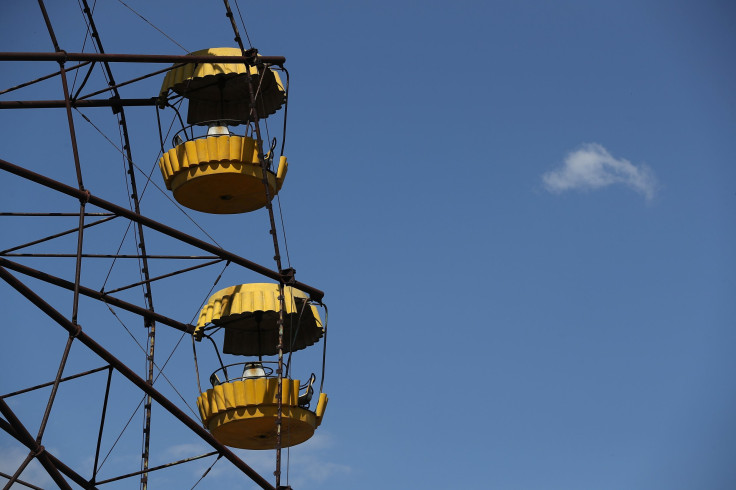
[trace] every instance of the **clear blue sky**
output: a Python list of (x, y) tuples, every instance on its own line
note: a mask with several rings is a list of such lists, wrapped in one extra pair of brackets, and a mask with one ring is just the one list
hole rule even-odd
[[(252, 43), (265, 55), (286, 55), (291, 85), (286, 151), (291, 165), (281, 199), (291, 261), (299, 280), (323, 289), (330, 314), (326, 392), (331, 396), (324, 422), (311, 442), (291, 450), (289, 480), (296, 490), (406, 488), (726, 490), (736, 488), (736, 355), (736, 251), (734, 142), (736, 138), (736, 7), (729, 1), (509, 2), (247, 2), (239, 1)], [(2, 393), (52, 379), (67, 336), (4, 283), (0, 295), (6, 316), (0, 365)], [(64, 110), (1, 111), (0, 158), (76, 185)], [(64, 385), (43, 445), (83, 473), (91, 471), (104, 375)], [(235, 44), (221, 2), (125, 2), (190, 51)], [(185, 53), (116, 0), (98, 0), (96, 20), (107, 53)], [(75, 117), (85, 184), (92, 193), (126, 206), (122, 161), (118, 151), (77, 113)], [(221, 245), (266, 266), (273, 267), (266, 211), (237, 216), (192, 215)], [(83, 300), (79, 320), (87, 332), (142, 374), (145, 359), (120, 322), (145, 342), (139, 318)], [(53, 51), (36, 2), (6, 2), (0, 9), (0, 51)], [(156, 310), (188, 323), (221, 269), (213, 268), (155, 284)], [(3, 211), (77, 211), (77, 202), (4, 174), (0, 202)], [(152, 465), (205, 452), (207, 448), (155, 405)], [(135, 162), (147, 172), (156, 164), (159, 144), (155, 112), (150, 108), (127, 108)], [(47, 1), (62, 50), (81, 52), (86, 31), (76, 1)], [(5, 218), (0, 250), (75, 225), (75, 221)], [(138, 413), (103, 469), (103, 476), (138, 469), (142, 415)], [(185, 338), (164, 371), (191, 406), (197, 395), (190, 341)], [(112, 417), (103, 445), (107, 450), (141, 398), (118, 376), (113, 380)], [(145, 215), (205, 238), (162, 194), (150, 186), (141, 204)], [(209, 461), (151, 474), (152, 488), (191, 488)], [(55, 63), (1, 63), (0, 89), (55, 71)], [(114, 253), (127, 225), (117, 220), (84, 234), (89, 252)], [(36, 429), (49, 392), (14, 397), (11, 404)], [(6, 95), (1, 100), (62, 98), (61, 83), (56, 79)], [(221, 461), (197, 488), (249, 488)], [(9, 436), (0, 433), (0, 470), (11, 473), (26, 454)], [(116, 122), (108, 108), (81, 111), (118, 145)], [(100, 289), (111, 263), (98, 259), (85, 261), (83, 283)], [(73, 373), (104, 364), (75, 343), (66, 372)], [(72, 259), (16, 259), (72, 279)], [(197, 253), (152, 232), (146, 236), (150, 253)], [(57, 309), (71, 316), (71, 295), (29, 280)], [(274, 453), (240, 451), (242, 458), (270, 479)], [(155, 97), (161, 77), (120, 89), (125, 98)], [(156, 360), (164, 361), (181, 336), (161, 325)], [(135, 281), (136, 263), (114, 266), (107, 288)], [(218, 286), (262, 280), (252, 273), (229, 266)], [(159, 66), (113, 65), (118, 82), (153, 70)], [(31, 250), (73, 253), (73, 237)], [(318, 351), (298, 357), (304, 373), (319, 368)], [(23, 477), (47, 488), (54, 484), (34, 466)], [(162, 378), (155, 385), (187, 411), (185, 404)], [(155, 263), (154, 276), (190, 264)], [(209, 374), (217, 362), (202, 353), (199, 369)], [(89, 84), (96, 89), (105, 86), (98, 69)], [(138, 291), (123, 297), (140, 302)], [(134, 250), (129, 236), (122, 251)], [(131, 482), (104, 488), (132, 488)], [(152, 181), (163, 186), (155, 168)]]

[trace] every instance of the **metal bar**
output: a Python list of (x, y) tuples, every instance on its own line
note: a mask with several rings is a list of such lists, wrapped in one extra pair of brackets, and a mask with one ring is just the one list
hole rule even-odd
[[(11, 92), (15, 90), (29, 86), (54, 77), (59, 75), (62, 72), (58, 71), (51, 74), (26, 82), (4, 90), (0, 90), (0, 95)], [(72, 66), (66, 69), (67, 72), (80, 68), (89, 64), (91, 62), (84, 62), (79, 64)]]
[[(15, 482), (19, 484), (35, 490), (43, 490), (42, 488), (29, 483), (19, 479), (16, 479)], [(3, 472), (0, 472), (0, 476), (4, 477), (5, 478), (11, 478), (11, 475), (9, 475)]]
[[(47, 451), (42, 452), (58, 470), (86, 490), (97, 490), (97, 488), (53, 455)], [(30, 440), (21, 438), (22, 436), (11, 424), (0, 418), (0, 428), (6, 432), (24, 445), (29, 449), (33, 449), (35, 442), (32, 438)]]
[[(80, 159), (78, 149), (67, 78), (63, 60), (59, 60), (59, 65), (67, 117), (75, 170), (79, 190), (84, 191)], [(79, 217), (74, 289), (73, 290), (73, 310), (71, 323), (77, 325), (79, 297), (79, 285), (81, 274), (84, 222), (85, 200), (80, 198), (80, 213)], [(71, 331), (67, 341), (57, 373), (38, 432), (36, 438), (36, 443), (40, 445), (48, 422), (58, 389), (74, 338)], [(46, 9), (43, 0), (38, 0), (48, 32), (52, 40), (56, 53), (63, 52), (58, 43)], [(65, 485), (70, 488), (62, 476), (58, 475)]]
[[(17, 217), (79, 217), (79, 212), (71, 213), (50, 213), (30, 212), (26, 213), (6, 212), (0, 212), (0, 216)], [(91, 213), (85, 212), (85, 216), (106, 217), (113, 216), (117, 216), (112, 213)]]
[(90, 67), (85, 76), (82, 82), (76, 92), (72, 98), (72, 100), (76, 100), (86, 84), (93, 71), (95, 64), (94, 62)]
[(31, 435), (3, 399), (0, 399), (0, 411), (6, 419), (8, 424), (13, 428), (19, 440), (30, 449), (49, 475), (60, 488), (71, 490), (70, 486), (59, 472), (55, 465), (49, 459), (44, 447), (34, 440)]
[(108, 366), (108, 374), (105, 393), (100, 421), (100, 427), (98, 433), (93, 471), (93, 475), (91, 481), (94, 482), (96, 478), (98, 467), (99, 456), (106, 414), (112, 375), (113, 370), (111, 366)]
[[(152, 468), (148, 468), (147, 471), (148, 473), (158, 470), (193, 461), (214, 455), (219, 453), (216, 451), (178, 461), (157, 466)], [(100, 485), (116, 481), (141, 474), (145, 471), (134, 472), (98, 482), (96, 483)]]
[[(24, 257), (47, 258), (67, 258), (76, 257), (76, 254), (61, 254), (39, 253), (0, 253), (0, 255), (10, 257)], [(188, 260), (203, 260), (217, 258), (214, 256), (189, 256), (167, 255), (147, 255), (148, 258), (153, 259), (165, 259)], [(106, 258), (133, 259), (142, 258), (142, 255), (119, 254), (82, 254), (82, 257), (89, 258)]]
[[(182, 323), (157, 313), (138, 306), (107, 295), (100, 292), (80, 285), (80, 294), (87, 296), (105, 303), (145, 317), (149, 317), (155, 321), (172, 327), (176, 329), (190, 334), (194, 332), (194, 326)], [(69, 290), (73, 290), (74, 284), (71, 282), (11, 261), (0, 257), (0, 266), (4, 267), (41, 280), (64, 288)]]
[[(272, 203), (272, 198), (267, 177), (267, 163), (263, 153), (262, 140), (256, 102), (258, 93), (253, 84), (253, 78), (250, 73), (250, 69), (245, 72), (250, 100), (251, 118), (254, 124), (257, 140), (258, 159), (262, 168), (262, 179), (266, 200), (266, 208), (269, 216), (270, 232), (272, 239), (277, 270), (283, 271)], [(275, 482), (278, 489), (281, 485), (282, 421), (283, 407), (282, 403), (283, 385), (283, 329), (285, 307), (284, 288), (284, 279), (283, 274), (279, 280), (279, 300), (280, 304), (278, 322), (278, 347), (277, 390), (276, 443)], [(246, 52), (238, 31), (228, 0), (223, 1), (235, 35), (235, 40), (239, 45), (242, 55), (246, 57)]]
[(74, 338), (72, 335), (69, 335), (59, 366), (47, 404), (36, 438), (36, 441), (39, 445), (42, 441), (43, 435), (50, 416), (52, 407), (59, 387), (62, 376)]
[(224, 259), (279, 282), (284, 281), (291, 286), (310, 295), (314, 301), (322, 301), (325, 292), (298, 281), (287, 280), (284, 275), (216, 246), (186, 234), (180, 231), (102, 199), (62, 183), (0, 159), (0, 169), (1, 169), (78, 199), (88, 198), (89, 203), (142, 224), (152, 229)]
[[(1, 251), (0, 250), (0, 255), (3, 255), (7, 253), (41, 243), (73, 233), (79, 230), (77, 228), (74, 228), (40, 239), (20, 245)], [(88, 224), (84, 225), (84, 228), (88, 228), (112, 220), (117, 216), (113, 216)], [(73, 216), (79, 216), (79, 212)]]
[[(118, 115), (119, 125), (122, 130), (125, 154), (128, 166), (127, 172), (131, 189), (130, 197), (133, 201), (133, 211), (139, 215), (141, 211), (133, 163), (132, 152), (124, 109), (120, 107), (112, 111)], [(137, 225), (136, 244), (142, 255), (139, 263), (144, 282), (144, 300), (148, 309), (154, 312), (154, 306), (150, 280), (146, 246), (143, 227), (139, 222)], [(143, 445), (142, 464), (144, 470), (148, 468), (151, 432), (150, 427), (151, 423), (152, 407), (150, 395), (147, 395), (144, 407)], [(156, 324), (151, 319), (146, 317), (144, 323), (148, 331), (148, 352), (146, 357), (147, 369), (147, 382), (153, 386)], [(87, 0), (82, 0), (83, 6), (83, 11), (86, 16), (93, 40), (96, 44), (98, 53), (105, 53), (92, 13)], [(107, 74), (108, 82), (115, 98), (119, 100), (120, 96), (110, 65), (107, 61), (103, 61), (103, 66)], [(141, 481), (141, 490), (147, 490), (147, 473), (144, 472)]]
[[(49, 382), (38, 385), (14, 392), (3, 395), (0, 395), (0, 398), (8, 398), (22, 394), (49, 386), (53, 385), (54, 381)], [(59, 382), (63, 382), (75, 379), (101, 371), (109, 368), (109, 366), (105, 366), (62, 378)]]
[[(57, 54), (63, 52), (60, 47), (57, 40), (46, 9), (43, 0), (37, 0), (42, 13), (47, 29), (52, 41), (52, 43)], [(58, 61), (62, 64), (63, 59)]]
[[(82, 330), (80, 326), (75, 325), (1, 266), (0, 268), (0, 277), (67, 331), (114, 368), (146, 394), (150, 394), (153, 399), (218, 452), (249, 477), (262, 488), (268, 490), (277, 490), (272, 485), (239, 458), (228, 448), (219, 442), (197, 422), (190, 418), (173, 403), (134, 372), (125, 364), (105, 349)], [(0, 409), (8, 408), (4, 401), (0, 398)], [(43, 453), (37, 457), (42, 458)]]
[[(137, 54), (81, 53), (57, 52), (0, 52), (0, 61), (54, 61), (58, 62), (75, 61), (87, 61), (145, 63), (240, 63), (254, 65), (254, 57), (244, 56), (179, 55)], [(287, 59), (282, 56), (264, 56), (258, 55), (257, 62), (269, 65), (283, 65)]]
[[(77, 238), (77, 248), (75, 266), (74, 286), (73, 295), (73, 309), (71, 321), (77, 325), (79, 304), (79, 288), (81, 277), (82, 258), (83, 248), (84, 214), (85, 208), (85, 202), (80, 200), (80, 211)], [(83, 186), (80, 173), (80, 181), (79, 179), (80, 190), (83, 190)], [(79, 165), (77, 165), (77, 169), (79, 170)]]
[[(115, 98), (105, 99), (90, 99), (71, 101), (70, 106), (76, 108), (107, 107), (119, 108), (125, 106), (154, 106), (158, 105), (158, 98), (153, 97), (146, 99), (119, 99)], [(66, 103), (62, 100), (29, 100), (25, 101), (0, 101), (0, 109), (55, 108), (66, 108)]]
[(87, 99), (96, 95), (99, 95), (108, 91), (122, 87), (166, 72), (168, 71), (185, 65), (185, 63), (180, 63), (169, 67), (149, 73), (145, 75), (128, 80), (124, 82), (118, 83), (108, 87), (82, 96), (74, 99), (78, 101)]
[(222, 259), (217, 259), (212, 261), (187, 268), (152, 278), (147, 281), (142, 281), (119, 288), (108, 291), (106, 291), (106, 294), (112, 294), (121, 291), (129, 289), (148, 282), (149, 283), (159, 280), (177, 275), (182, 273), (187, 272), (222, 262)]
[[(75, 170), (79, 191), (84, 192), (85, 190), (83, 182), (81, 166), (74, 123), (67, 77), (64, 65), (65, 60), (58, 60), (66, 110)], [(73, 324), (77, 324), (79, 300), (79, 286), (81, 274), (84, 224), (84, 215), (86, 199), (80, 198), (80, 211), (77, 238), (77, 251), (75, 269), (75, 277), (73, 293), (72, 316), (71, 320)], [(60, 365), (59, 370), (36, 440), (40, 444), (56, 393), (73, 339), (70, 337)], [(43, 0), (38, 0), (47, 29), (53, 42), (54, 48), (57, 53), (64, 53), (58, 43), (47, 11)]]

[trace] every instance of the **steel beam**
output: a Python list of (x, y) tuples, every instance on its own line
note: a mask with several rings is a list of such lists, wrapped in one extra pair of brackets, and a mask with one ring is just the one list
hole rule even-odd
[[(154, 97), (146, 99), (122, 99), (113, 97), (108, 99), (94, 99), (70, 100), (70, 107), (77, 108), (108, 107), (118, 108), (125, 106), (154, 106), (158, 105), (158, 98)], [(0, 101), (0, 109), (24, 109), (63, 108), (67, 108), (65, 100), (25, 100), (21, 101)]]
[[(119, 372), (131, 382), (179, 420), (223, 456), (265, 490), (277, 490), (269, 482), (239, 458), (228, 448), (219, 442), (205, 429), (197, 422), (189, 417), (172, 402), (140, 377), (126, 365), (85, 333), (79, 325), (75, 325), (24, 284), (2, 267), (0, 267), (0, 278), (4, 280), (78, 340)], [(0, 398), (0, 408), (4, 406), (4, 401)]]
[[(86, 490), (96, 490), (97, 488), (53, 455), (47, 451), (42, 452), (58, 470)], [(4, 420), (0, 419), (0, 428), (6, 432), (24, 445), (29, 449), (33, 450), (35, 442), (32, 437), (30, 439), (23, 439), (22, 437), (15, 429), (12, 425)]]
[(229, 56), (195, 55), (169, 55), (147, 54), (72, 53), (64, 52), (0, 52), (0, 61), (53, 61), (62, 63), (69, 61), (120, 62), (133, 63), (241, 63), (254, 65), (254, 59), (259, 63), (282, 66), (286, 60), (284, 56)]
[(61, 488), (71, 490), (71, 486), (67, 482), (60, 473), (58, 469), (49, 458), (43, 446), (34, 439), (3, 399), (0, 399), (0, 412), (6, 418), (9, 425), (14, 431), (14, 437), (28, 447), (57, 485)]
[(82, 200), (136, 222), (183, 242), (205, 251), (264, 276), (293, 287), (308, 294), (314, 300), (320, 302), (324, 296), (324, 292), (318, 289), (298, 281), (292, 281), (288, 275), (275, 271), (211, 244), (144, 216), (90, 194), (89, 191), (82, 191), (1, 159), (0, 160), (0, 170), (3, 170), (75, 198)]
[[(155, 312), (128, 302), (112, 297), (98, 291), (80, 285), (79, 290), (80, 294), (103, 302), (109, 305), (115, 306), (125, 310), (142, 316), (190, 334), (194, 332), (194, 326), (182, 323)], [(29, 267), (22, 265), (0, 257), (0, 266), (10, 269), (60, 287), (70, 290), (74, 290), (74, 283)]]

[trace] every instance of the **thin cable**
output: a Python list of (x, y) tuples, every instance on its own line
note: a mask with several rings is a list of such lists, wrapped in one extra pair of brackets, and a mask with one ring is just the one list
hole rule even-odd
[(226, 379), (226, 383), (228, 379), (229, 381), (229, 376), (227, 372), (226, 366), (225, 366), (223, 361), (217, 348), (217, 346), (213, 338), (209, 335), (203, 334), (203, 337), (208, 339), (212, 344), (214, 350), (217, 356), (220, 366), (224, 373)]
[(131, 416), (127, 422), (124, 426), (120, 433), (102, 461), (97, 469), (98, 474), (102, 467), (110, 455), (116, 445), (135, 416), (143, 403), (145, 399), (145, 395), (141, 400)]
[[(174, 385), (164, 373), (162, 367), (160, 367), (154, 362), (154, 366), (158, 369), (159, 373), (154, 380), (154, 384), (160, 375), (166, 380), (171, 387), (182, 400), (196, 418), (198, 415), (191, 407), (183, 396), (179, 392)], [(138, 341), (129, 329), (119, 317), (115, 311), (106, 303), (105, 303), (110, 311), (131, 337), (145, 355), (146, 351)], [(163, 367), (166, 365), (180, 343), (184, 335), (183, 333)]]
[[(151, 175), (155, 169), (155, 163), (150, 173), (146, 174), (135, 162), (131, 161), (132, 166), (145, 177), (147, 182), (144, 187), (144, 191), (149, 183), (151, 184), (191, 221), (194, 225), (208, 237), (213, 243), (222, 248), (222, 246), (210, 235), (180, 206), (159, 186), (151, 179)], [(119, 152), (123, 153), (123, 150), (115, 145), (101, 130), (77, 109), (77, 110), (85, 119), (89, 123)]]
[(183, 50), (183, 51), (188, 53), (189, 51), (171, 37), (148, 20), (124, 2), (122, 0), (118, 0), (119, 2), (151, 26)]
[[(190, 136), (186, 136), (186, 126), (180, 113), (178, 109), (175, 105), (169, 104), (167, 102), (167, 106), (171, 107), (175, 112), (176, 115), (179, 120), (185, 135), (189, 140), (193, 139), (193, 130), (190, 130)], [(177, 103), (177, 105), (181, 105), (184, 99), (182, 97)], [(166, 139), (168, 139), (169, 130), (167, 134)], [(173, 127), (173, 120), (170, 128)], [(192, 81), (190, 80), (187, 82), (189, 83)]]
[(290, 81), (290, 77), (289, 73), (287, 69), (283, 67), (279, 69), (286, 74), (286, 85), (284, 99), (284, 120), (283, 124), (282, 139), (281, 154), (283, 157), (285, 148), (286, 134), (287, 123), (288, 109), (289, 93)]
[(191, 324), (194, 321), (212, 292), (220, 280), (223, 274), (227, 268), (230, 264), (230, 261), (227, 261), (225, 265), (208, 292), (205, 296), (205, 298), (202, 302), (190, 321)]
[(200, 378), (200, 376), (198, 366), (198, 361), (196, 349), (196, 342), (194, 337), (193, 335), (191, 336), (192, 342), (193, 354), (195, 369), (197, 383), (198, 393), (202, 393)]
[(210, 471), (215, 464), (219, 461), (222, 456), (222, 454), (218, 454), (218, 455), (215, 461), (206, 470), (197, 482), (192, 486), (190, 490), (193, 490), (205, 477)]
[[(163, 370), (166, 366), (180, 344), (186, 334), (186, 332), (182, 333), (182, 334), (174, 347), (164, 363), (159, 370), (159, 374), (154, 378), (153, 382), (154, 384), (157, 380), (159, 376), (163, 375)], [(164, 374), (164, 378), (168, 380)], [(156, 367), (158, 368), (157, 364)]]
[[(295, 344), (301, 324), (303, 315), (309, 302), (305, 299), (302, 305), (302, 307), (297, 320), (296, 332), (293, 331), (293, 324), (290, 324), (290, 334), (292, 334), (292, 341), (289, 347), (289, 354), (287, 362), (287, 375), (289, 374), (291, 367), (291, 360)], [(292, 300), (295, 306), (296, 301), (292, 295)]]
[[(290, 82), (290, 76), (288, 70), (282, 66), (281, 69), (286, 75), (286, 80), (284, 110), (284, 117), (282, 135), (282, 142), (280, 156), (284, 156), (287, 124), (289, 92)], [(291, 267), (290, 257), (285, 227), (282, 206), (281, 208), (280, 196), (277, 194), (276, 198), (278, 207), (279, 216), (281, 224), (282, 235), (284, 240), (284, 244), (288, 265)]]
[(323, 391), (324, 380), (325, 376), (326, 356), (327, 333), (328, 315), (328, 311), (327, 306), (323, 303), (319, 303), (325, 310), (324, 338), (323, 348), (322, 371), (322, 377), (320, 385), (320, 393), (324, 392)]
[[(149, 174), (146, 174), (138, 165), (131, 161), (133, 167), (146, 177), (147, 182), (146, 186), (150, 183), (180, 211), (205, 235), (216, 245), (222, 248), (222, 246), (208, 233), (177, 203), (159, 186), (153, 181)], [(123, 150), (119, 148), (85, 115), (75, 108), (80, 115), (91, 125), (119, 152), (123, 153)]]
[(277, 193), (277, 204), (279, 212), (279, 215), (281, 226), (282, 235), (284, 240), (284, 245), (287, 259), (287, 263), (290, 268), (291, 266), (290, 257), (285, 227), (282, 209), (280, 199), (280, 197)]
[[(78, 5), (82, 14), (83, 19), (87, 27), (81, 50), (83, 54), (90, 34), (90, 27), (85, 15), (84, 16), (84, 11), (82, 6), (79, 0), (77, 0)], [(72, 93), (76, 85), (77, 78), (79, 73), (78, 70), (75, 74), (72, 84)], [(96, 0), (93, 5), (92, 11), (94, 11), (96, 4)]]
[(238, 11), (241, 23), (243, 27), (250, 49), (251, 47), (252, 50), (253, 46), (249, 37), (248, 32), (243, 19), (242, 14), (239, 7), (238, 0), (235, 0), (236, 7)]
[(132, 224), (132, 221), (129, 221), (122, 239), (115, 254), (115, 258), (113, 260), (106, 276), (100, 289), (100, 291), (104, 291), (104, 289), (109, 279), (115, 264), (116, 264), (118, 256), (125, 242), (125, 240)]
[[(220, 280), (223, 274), (227, 268), (230, 264), (229, 260), (225, 265), (208, 292), (205, 296), (205, 299), (201, 303), (199, 307), (195, 312), (192, 318), (189, 323), (193, 323), (198, 314), (199, 313), (212, 292)], [(198, 362), (196, 353), (196, 349), (194, 335), (192, 335), (192, 343), (194, 352), (194, 356), (195, 368), (197, 379), (198, 393), (202, 393), (200, 377), (198, 367)], [(215, 349), (219, 358), (219, 353), (215, 347)], [(220, 362), (222, 366), (222, 361), (220, 358)]]
[[(76, 108), (77, 113), (81, 115), (83, 119), (91, 125), (114, 147), (125, 157), (124, 151), (120, 148), (97, 127), (87, 116), (77, 109)], [(132, 225), (132, 221), (129, 221), (125, 231), (116, 251), (115, 255), (119, 255)], [(103, 292), (117, 261), (117, 257), (115, 257), (112, 262), (100, 290)], [(128, 179), (124, 178), (126, 189), (126, 195), (128, 196), (129, 206), (131, 206), (130, 195), (130, 191)], [(103, 74), (107, 80), (107, 77), (103, 70)], [(139, 260), (139, 266), (140, 264), (140, 258)]]
[[(0, 96), (14, 91), (19, 89), (24, 88), (49, 79), (60, 75), (61, 74), (60, 70), (51, 74), (40, 77), (0, 91)], [(86, 61), (67, 68), (64, 70), (68, 73), (90, 64), (90, 61)]]

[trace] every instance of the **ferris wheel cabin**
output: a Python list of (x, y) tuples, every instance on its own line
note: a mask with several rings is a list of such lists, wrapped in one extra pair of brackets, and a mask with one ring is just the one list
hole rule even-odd
[[(226, 445), (246, 449), (273, 449), (277, 439), (276, 424), (278, 401), (278, 378), (273, 376), (275, 363), (263, 361), (263, 356), (277, 354), (280, 309), (279, 284), (257, 283), (230, 287), (213, 294), (202, 310), (194, 336), (197, 341), (207, 337), (207, 330), (224, 329), (223, 353), (255, 358), (244, 362), (223, 365), (210, 376), (212, 387), (199, 396), (197, 403), (203, 422), (216, 439)], [(313, 373), (305, 383), (286, 377), (282, 380), (281, 446), (287, 447), (299, 444), (309, 439), (322, 421), (328, 400), (326, 393), (320, 393), (316, 401), (316, 407), (312, 409), (315, 377)], [(309, 303), (306, 294), (291, 287), (284, 287), (283, 335), (284, 343), (282, 351), (291, 353), (312, 346), (324, 335), (324, 329), (316, 307)]]
[[(258, 66), (247, 67), (241, 63), (190, 63), (172, 68), (167, 74), (162, 85), (159, 97), (163, 104), (175, 107), (168, 99), (170, 92), (188, 100), (187, 126), (174, 136), (174, 146), (160, 158), (159, 164), (167, 189), (171, 190), (177, 202), (188, 208), (207, 213), (226, 214), (249, 212), (263, 207), (281, 190), (288, 168), (287, 158), (281, 155), (276, 169), (272, 169), (273, 149), (263, 150), (251, 136), (232, 134), (230, 126), (246, 125), (246, 132), (253, 121), (253, 105), (258, 119), (263, 119), (279, 110), (285, 104), (286, 94), (277, 71), (270, 68)], [(241, 50), (237, 48), (211, 48), (190, 53), (194, 55), (225, 56), (241, 56)], [(195, 136), (196, 127), (207, 127), (206, 134)], [(254, 81), (255, 93), (252, 97), (248, 83), (250, 77)], [(264, 172), (269, 190), (268, 195), (264, 191)], [(260, 159), (265, 160), (265, 171)]]

